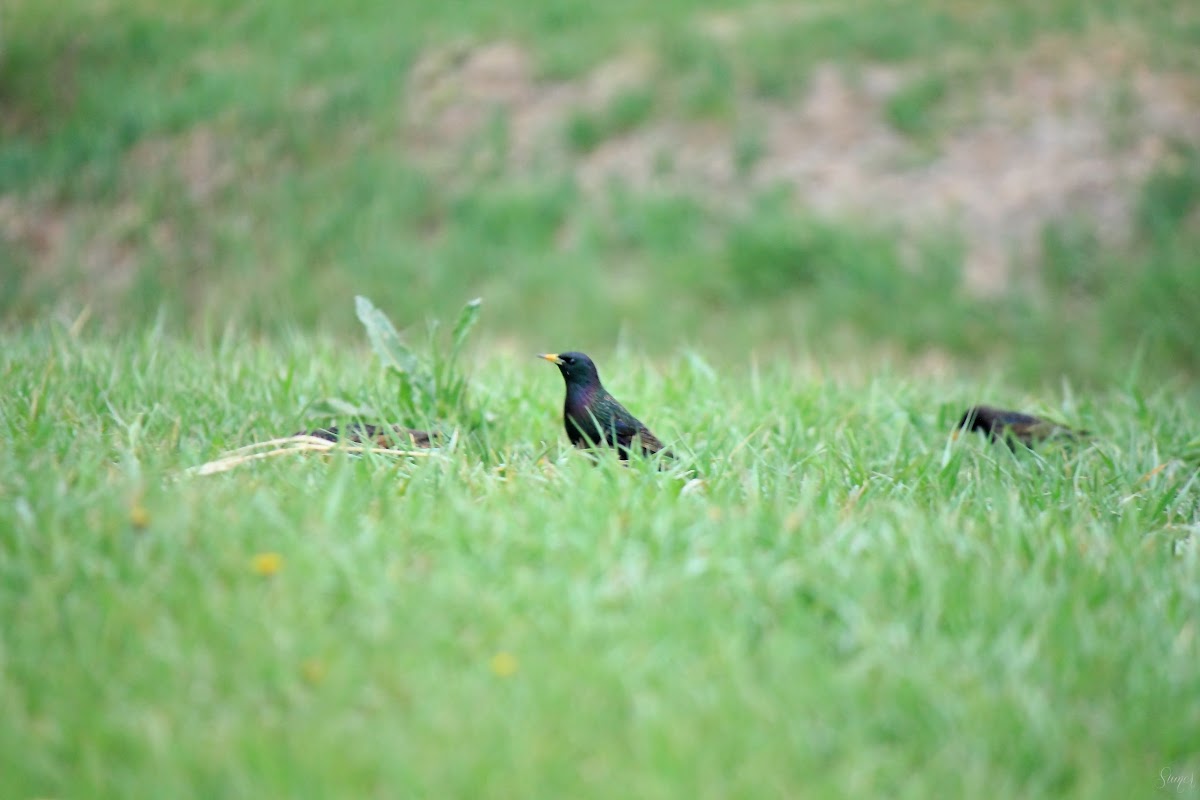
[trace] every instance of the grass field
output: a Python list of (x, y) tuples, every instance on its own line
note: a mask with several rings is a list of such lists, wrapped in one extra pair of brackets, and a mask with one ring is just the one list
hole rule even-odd
[[(349, 7), (275, 0), (246, 4), (182, 0), (167, 15), (154, 3), (16, 0), (6, 7), (0, 94), (1, 257), (0, 312), (10, 321), (37, 321), (51, 307), (73, 319), (85, 305), (110, 332), (164, 318), (174, 333), (221, 331), (229, 324), (272, 335), (297, 329), (356, 336), (352, 297), (365, 293), (402, 321), (449, 316), (470, 296), (489, 302), (484, 339), (530, 349), (566, 339), (598, 350), (616, 341), (659, 356), (693, 345), (724, 364), (750, 350), (840, 352), (848, 358), (882, 346), (979, 362), (1029, 387), (1065, 374), (1080, 382), (1106, 384), (1112, 362), (1141, 358), (1156, 377), (1195, 370), (1200, 197), (1200, 133), (1189, 114), (1171, 111), (1199, 92), (1200, 15), (1193, 3), (1031, 2), (814, 3), (614, 2), (591, 8), (550, 0), (499, 9), (492, 3), (425, 4), (360, 0)], [(803, 159), (805, 148), (787, 145), (819, 129), (836, 142), (862, 126), (893, 144), (880, 165), (852, 149), (825, 153), (829, 163), (859, 163), (868, 178), (913, 183), (884, 210), (964, 188), (930, 186), (920, 168), (954, 156), (981, 122), (1014, 129), (1013, 169), (1038, 153), (1042, 136), (1071, 141), (1083, 121), (1115, 146), (1076, 167), (1085, 174), (1162, 150), (1162, 157), (1119, 182), (1046, 202), (1069, 207), (1103, 192), (1122, 195), (1120, 218), (1020, 216), (1037, 198), (1012, 198), (1014, 225), (1030, 228), (1041, 253), (1016, 254), (1015, 276), (984, 296), (964, 289), (964, 244), (949, 218), (897, 225), (864, 208), (835, 214), (814, 212), (828, 177), (817, 172), (789, 192), (770, 171)], [(845, 72), (843, 92), (867, 109), (845, 129), (805, 116), (771, 135), (768, 120), (801, 103), (808, 85), (829, 85), (825, 64)], [(658, 135), (668, 142), (641, 167), (658, 178), (589, 179), (604, 157), (586, 151)], [(1000, 107), (1037, 94), (1041, 74), (1053, 89), (1046, 101), (989, 122), (981, 97)], [(682, 162), (691, 147), (702, 161), (724, 158), (734, 171), (708, 185)], [(878, 107), (852, 93), (876, 76), (895, 85)], [(1021, 134), (1024, 119), (1049, 113), (1048, 131)], [(1078, 98), (1072, 88), (1091, 69), (1094, 86)], [(981, 170), (980, 196), (1003, 194)], [(609, 72), (633, 74), (606, 96)], [(1108, 227), (1130, 228), (1118, 242), (1103, 237)]]
[(1195, 393), (1123, 391), (1053, 401), (1049, 409), (1096, 432), (1091, 446), (1014, 454), (971, 435), (951, 444), (949, 431), (960, 409), (984, 389), (883, 374), (840, 379), (778, 361), (723, 374), (692, 357), (649, 370), (638, 362), (601, 364), (611, 388), (684, 455), (674, 472), (591, 464), (568, 447), (558, 423), (562, 379), (543, 361), (500, 359), (474, 374), (468, 398), (492, 418), (461, 429), (453, 447), (411, 459), (294, 456), (212, 477), (180, 476), (225, 449), (311, 425), (302, 408), (324, 397), (349, 397), (400, 418), (394, 383), (365, 350), (301, 340), (267, 347), (232, 338), (210, 351), (149, 334), (92, 342), (44, 328), (5, 345), (1, 365), (6, 456), (0, 461), (4, 640), (0, 725), (8, 796), (646, 796), (1149, 796), (1164, 767), (1182, 775), (1197, 767), (1197, 480), (1194, 466), (1171, 459), (1196, 453)]
[[(11, 0), (0, 14), (0, 796), (9, 797), (1136, 797), (1193, 793), (1200, 764), (1200, 338), (1200, 112), (1200, 5), (1100, 0), (738, 3), (697, 0), (427, 4), (384, 2)], [(588, 350), (609, 388), (682, 457), (669, 469), (591, 461), (569, 447), (561, 426), (562, 378), (534, 352)], [(450, 443), (409, 457), (294, 454), (203, 477), (187, 471), (232, 449), (334, 421), (337, 416), (442, 428)], [(951, 431), (964, 407), (979, 400), (1041, 413), (1094, 432), (1088, 442), (1017, 452)], [(356, 318), (355, 295), (371, 297), (424, 365), (406, 379), (384, 365)], [(862, 171), (865, 202), (822, 205), (840, 177), (805, 162), (810, 158)], [(885, 214), (959, 191), (961, 219)], [(482, 311), (462, 353), (447, 347), (460, 307), (479, 295)], [(1099, 181), (1062, 195), (1042, 174)], [(989, 262), (988, 236), (1017, 243)]]

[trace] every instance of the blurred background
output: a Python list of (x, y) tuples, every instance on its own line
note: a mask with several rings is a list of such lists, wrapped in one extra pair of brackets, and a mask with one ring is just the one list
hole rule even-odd
[(452, 318), (469, 297), (485, 299), (478, 348), (508, 351), (629, 346), (656, 355), (694, 346), (718, 363), (781, 354), (900, 359), (926, 370), (998, 370), (1016, 381), (1098, 383), (1140, 376), (1194, 380), (1200, 370), (1200, 4), (1190, 0), (990, 0), (721, 2), (715, 0), (458, 2), (255, 0), (7, 0), (0, 18), (0, 324), (9, 329), (43, 319), (88, 317), (89, 330), (121, 332), (157, 322), (181, 336), (214, 337), (230, 327), (269, 338), (301, 332), (362, 342), (352, 297), (364, 293), (402, 326)]

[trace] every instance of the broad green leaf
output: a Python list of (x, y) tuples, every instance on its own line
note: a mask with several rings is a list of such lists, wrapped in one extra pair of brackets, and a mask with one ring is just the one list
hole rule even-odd
[(467, 303), (463, 308), (453, 330), (452, 343), (452, 357), (456, 358), (461, 351), (470, 332), (478, 320), (481, 306), (481, 298), (475, 298)]
[(370, 300), (362, 296), (356, 296), (356, 314), (366, 329), (373, 348), (384, 363), (401, 373), (409, 375), (418, 375), (420, 371), (420, 361), (402, 341), (394, 326), (384, 313), (372, 304)]
[(309, 416), (350, 418), (354, 417), (369, 418), (378, 418), (379, 414), (377, 410), (367, 406), (357, 405), (349, 401), (336, 397), (319, 398), (309, 404), (305, 410), (305, 414)]

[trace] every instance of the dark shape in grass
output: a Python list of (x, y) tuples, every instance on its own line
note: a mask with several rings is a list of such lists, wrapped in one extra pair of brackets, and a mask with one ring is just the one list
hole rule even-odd
[(627, 461), (636, 441), (642, 455), (658, 454), (670, 458), (674, 456), (649, 429), (620, 404), (602, 385), (596, 366), (587, 355), (577, 352), (558, 354), (542, 354), (538, 356), (557, 365), (565, 381), (564, 424), (569, 439), (575, 447), (585, 449), (600, 445), (616, 448), (622, 461)]
[(356, 443), (370, 442), (381, 448), (392, 448), (399, 444), (407, 443), (418, 448), (429, 448), (435, 446), (442, 437), (439, 433), (408, 428), (400, 425), (384, 426), (356, 423), (352, 423), (341, 430), (336, 426), (309, 431), (297, 432), (294, 436), (310, 436), (333, 442), (346, 441)]
[(1003, 441), (1015, 450), (1017, 442), (1030, 449), (1036, 444), (1053, 438), (1075, 440), (1089, 436), (1087, 431), (1078, 430), (1031, 415), (1015, 411), (1005, 410), (983, 405), (967, 408), (962, 416), (954, 433), (955, 439), (963, 429), (984, 433), (991, 441)]

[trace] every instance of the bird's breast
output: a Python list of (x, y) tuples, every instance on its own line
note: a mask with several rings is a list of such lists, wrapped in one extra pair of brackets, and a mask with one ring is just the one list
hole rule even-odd
[(588, 413), (586, 409), (576, 409), (568, 406), (564, 410), (564, 425), (572, 444), (578, 444), (586, 440), (590, 443), (599, 443), (602, 439), (599, 429), (592, 414)]

